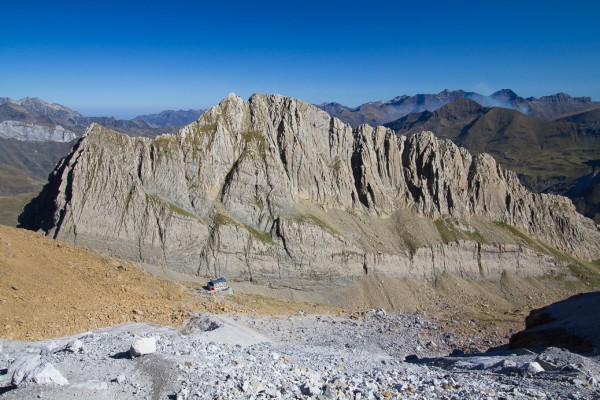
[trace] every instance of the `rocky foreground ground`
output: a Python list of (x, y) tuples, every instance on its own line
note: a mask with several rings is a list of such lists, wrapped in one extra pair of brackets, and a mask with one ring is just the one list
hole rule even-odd
[(454, 350), (456, 338), (445, 332), (435, 323), (417, 314), (386, 313), (382, 310), (371, 310), (347, 316), (315, 315), (262, 316), (247, 314), (203, 314), (192, 318), (180, 329), (157, 325), (130, 323), (65, 338), (31, 343), (5, 340), (0, 341), (0, 397), (8, 399), (42, 398), (49, 399), (107, 399), (280, 398), (322, 398), (377, 399), (400, 398), (453, 399), (548, 398), (591, 399), (600, 397), (600, 368), (598, 356), (585, 357), (555, 347), (536, 351), (502, 349), (470, 355)]
[[(216, 301), (198, 295), (198, 284), (182, 284), (158, 279), (134, 264), (108, 258), (70, 244), (51, 240), (34, 233), (0, 226), (0, 399), (70, 399), (301, 398), (529, 398), (599, 398), (597, 355), (585, 357), (557, 349), (483, 352), (489, 348), (508, 343), (511, 334), (522, 329), (527, 310), (565, 298), (586, 288), (575, 281), (522, 280), (509, 276), (498, 284), (469, 282), (449, 277), (439, 280), (433, 285), (388, 281), (373, 277), (337, 292), (293, 300), (277, 298), (277, 289), (239, 286), (239, 293)], [(586, 322), (598, 305), (583, 307)], [(134, 343), (135, 355), (155, 350), (139, 357), (131, 357), (130, 350)], [(324, 306), (310, 302), (319, 300), (335, 305)], [(583, 337), (595, 347), (592, 328), (590, 337)], [(572, 315), (560, 306), (557, 313)]]

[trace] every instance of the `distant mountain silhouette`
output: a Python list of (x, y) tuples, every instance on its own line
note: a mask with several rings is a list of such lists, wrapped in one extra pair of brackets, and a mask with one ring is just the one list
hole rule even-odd
[(166, 110), (155, 114), (141, 115), (134, 118), (137, 120), (142, 120), (155, 127), (179, 126), (183, 126), (195, 121), (205, 112), (201, 109), (195, 110), (189, 109), (191, 110)]
[(165, 111), (155, 115), (142, 116), (129, 120), (122, 120), (111, 117), (87, 117), (65, 106), (55, 103), (50, 103), (40, 99), (28, 97), (20, 100), (15, 100), (8, 98), (0, 98), (0, 196), (11, 196), (40, 190), (48, 175), (59, 160), (67, 154), (76, 141), (93, 122), (119, 132), (134, 136), (154, 137), (164, 133), (174, 133), (182, 126), (196, 119), (201, 110), (178, 111)]
[(488, 96), (483, 95), (473, 92), (444, 90), (437, 94), (418, 94), (414, 96), (403, 95), (388, 101), (381, 101), (366, 103), (354, 108), (347, 107), (337, 103), (324, 103), (318, 106), (332, 115), (353, 126), (357, 126), (364, 123), (374, 126), (381, 125), (394, 121), (411, 113), (427, 111), (434, 111), (449, 103), (461, 98), (470, 99), (485, 107), (500, 107), (514, 109), (535, 118), (546, 120), (552, 120), (573, 113), (590, 110), (596, 108), (600, 108), (600, 102), (594, 102), (588, 97), (572, 97), (563, 93), (542, 97), (538, 99), (533, 97), (523, 98), (510, 89), (502, 89)]

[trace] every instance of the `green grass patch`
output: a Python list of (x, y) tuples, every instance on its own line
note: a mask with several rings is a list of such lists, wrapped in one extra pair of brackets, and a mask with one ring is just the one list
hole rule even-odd
[(414, 254), (418, 248), (422, 247), (420, 243), (416, 241), (417, 240), (413, 237), (409, 235), (402, 236), (402, 238), (405, 245), (411, 254)]
[(513, 226), (509, 224), (502, 222), (496, 221), (495, 224), (500, 227), (510, 232), (516, 237), (526, 244), (531, 248), (535, 250), (552, 256), (558, 260), (572, 262), (577, 262), (577, 260), (570, 256), (552, 247), (530, 237), (525, 234)]
[(473, 228), (473, 231), (461, 229), (454, 222), (451, 218), (438, 218), (434, 223), (442, 239), (443, 243), (447, 244), (451, 242), (456, 242), (460, 240), (464, 240), (473, 241), (484, 244), (488, 244), (489, 242), (481, 233)]
[(163, 137), (159, 137), (155, 139), (154, 138), (153, 144), (156, 149), (160, 151), (169, 151), (176, 147), (177, 143), (177, 138), (174, 136), (167, 136)]
[(590, 286), (595, 287), (600, 287), (600, 275), (598, 271), (588, 267), (580, 263), (568, 265), (568, 267), (572, 275), (582, 282)]
[(262, 242), (266, 244), (275, 244), (272, 238), (270, 232), (266, 232), (260, 231), (246, 224), (244, 224), (234, 219), (230, 216), (223, 213), (218, 213), (214, 219), (216, 226), (227, 225), (233, 225), (238, 226), (248, 231), (253, 237)]
[(341, 170), (342, 163), (340, 159), (337, 156), (333, 164), (329, 165), (330, 168), (334, 171), (339, 174), (339, 173)]
[(307, 223), (317, 226), (323, 229), (328, 231), (334, 235), (338, 236), (342, 236), (341, 233), (334, 228), (326, 222), (314, 215), (310, 214), (305, 214), (294, 217), (296, 221)]
[(196, 216), (189, 212), (183, 209), (175, 204), (165, 200), (153, 194), (147, 193), (145, 195), (147, 202), (153, 202), (158, 204), (174, 213), (202, 222), (202, 220)]
[(436, 220), (435, 219), (434, 223), (442, 239), (443, 243), (448, 244), (448, 243), (456, 241), (456, 237), (455, 236), (446, 225), (443, 219), (440, 218)]

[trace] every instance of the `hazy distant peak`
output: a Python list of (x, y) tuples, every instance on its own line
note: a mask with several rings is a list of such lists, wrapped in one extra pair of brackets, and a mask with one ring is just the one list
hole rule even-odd
[(177, 126), (184, 126), (198, 119), (205, 111), (201, 109), (194, 110), (191, 109), (187, 110), (165, 110), (158, 113), (137, 116), (135, 119), (144, 121), (152, 126), (158, 127)]
[(512, 90), (510, 89), (502, 89), (495, 92), (488, 97), (490, 97), (496, 99), (500, 99), (509, 101), (513, 101), (521, 98), (520, 97), (520, 96)]
[(43, 114), (49, 114), (53, 113), (60, 112), (70, 115), (77, 116), (82, 116), (79, 113), (67, 107), (57, 103), (50, 103), (36, 97), (26, 97), (19, 100), (11, 100), (13, 103), (21, 106), (32, 112), (40, 112)]
[(553, 95), (545, 96), (541, 97), (537, 100), (541, 102), (560, 103), (588, 103), (592, 102), (591, 97), (573, 97), (565, 93), (561, 92)]

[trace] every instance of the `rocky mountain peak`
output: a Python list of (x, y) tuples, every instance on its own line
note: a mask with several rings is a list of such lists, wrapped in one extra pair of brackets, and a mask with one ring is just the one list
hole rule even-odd
[(516, 94), (513, 90), (509, 89), (502, 89), (495, 92), (488, 97), (490, 97), (497, 100), (509, 102), (513, 102), (519, 99), (521, 99), (522, 98)]
[(573, 97), (565, 93), (561, 92), (553, 95), (540, 97), (537, 101), (544, 103), (567, 103), (582, 104), (591, 103), (591, 97)]
[[(41, 195), (28, 206), (20, 218), (22, 226), (124, 257), (162, 265), (182, 272), (252, 279), (263, 277), (320, 279), (357, 276), (369, 271), (430, 279), (442, 272), (452, 272), (467, 276), (498, 276), (505, 270), (517, 271), (524, 262), (529, 263), (526, 273), (539, 274), (562, 263), (550, 255), (539, 255), (545, 245), (582, 258), (600, 258), (600, 233), (593, 222), (576, 213), (568, 198), (529, 193), (519, 182), (515, 174), (500, 168), (489, 154), (473, 156), (467, 151), (426, 131), (411, 137), (398, 136), (388, 128), (363, 125), (354, 128), (302, 101), (278, 95), (254, 94), (247, 102), (232, 94), (176, 135), (162, 135), (154, 139), (128, 137), (94, 124), (54, 172)], [(523, 242), (523, 235), (531, 235), (531, 242)]]
[(81, 114), (57, 103), (49, 103), (37, 98), (27, 97), (17, 101), (13, 101), (14, 103), (19, 105), (31, 112), (39, 115), (43, 115), (55, 119), (67, 121), (73, 118), (81, 117)]

